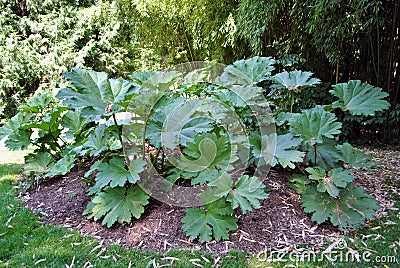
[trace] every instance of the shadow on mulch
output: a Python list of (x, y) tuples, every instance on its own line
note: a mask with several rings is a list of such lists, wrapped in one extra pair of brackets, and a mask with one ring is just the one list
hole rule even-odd
[(270, 172), (265, 182), (269, 189), (269, 197), (261, 202), (261, 208), (240, 216), (238, 222), (238, 230), (231, 232), (229, 241), (211, 242), (202, 244), (196, 241), (190, 241), (181, 228), (182, 224), (180, 220), (185, 216), (185, 208), (173, 207), (155, 200), (151, 200), (140, 220), (134, 220), (129, 224), (116, 224), (111, 228), (106, 228), (99, 222), (94, 222), (81, 215), (90, 199), (86, 191), (90, 187), (82, 182), (82, 171), (65, 176), (56, 178), (41, 184), (38, 190), (29, 192), (25, 197), (28, 207), (43, 217), (45, 222), (77, 230), (84, 234), (90, 235), (107, 243), (115, 243), (133, 248), (160, 251), (167, 251), (173, 248), (207, 250), (216, 255), (227, 253), (231, 248), (256, 254), (268, 248), (306, 244), (311, 248), (316, 249), (322, 246), (326, 235), (338, 235), (338, 230), (327, 223), (317, 227), (310, 219), (301, 206), (300, 197), (295, 191), (285, 185), (287, 178), (290, 174), (278, 173), (274, 171)]

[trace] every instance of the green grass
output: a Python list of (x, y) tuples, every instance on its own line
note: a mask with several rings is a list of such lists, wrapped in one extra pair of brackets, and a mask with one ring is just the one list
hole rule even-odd
[[(193, 262), (211, 268), (215, 261), (211, 254), (199, 251), (192, 251), (174, 250), (167, 253), (159, 253), (128, 249), (117, 245), (100, 245), (99, 241), (64, 228), (42, 224), (39, 217), (31, 213), (25, 206), (23, 202), (16, 199), (15, 177), (22, 169), (22, 164), (0, 164), (0, 267), (149, 267), (172, 264), (172, 267), (196, 267)], [(370, 252), (369, 258), (372, 262), (331, 262), (326, 258), (322, 261), (309, 261), (296, 263), (295, 261), (267, 262), (240, 252), (232, 252), (218, 262), (220, 267), (367, 267), (399, 267), (400, 236), (398, 211), (393, 211), (389, 217), (375, 220), (371, 223), (370, 227), (345, 237), (348, 247), (361, 253)], [(376, 256), (397, 256), (397, 263), (378, 263), (374, 262)], [(340, 252), (344, 253), (349, 249), (344, 249), (331, 256), (340, 259)], [(400, 200), (398, 196), (396, 208), (400, 207)], [(21, 157), (16, 155), (12, 159), (17, 160)], [(290, 256), (286, 254), (281, 257), (286, 258)], [(396, 223), (388, 225), (389, 221)]]

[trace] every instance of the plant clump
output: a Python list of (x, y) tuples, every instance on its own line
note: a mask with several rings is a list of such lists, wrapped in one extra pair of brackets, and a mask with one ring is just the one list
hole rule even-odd
[[(371, 218), (379, 207), (374, 199), (353, 183), (351, 168), (365, 168), (371, 165), (371, 158), (347, 143), (338, 143), (342, 125), (335, 116), (335, 108), (359, 117), (368, 116), (388, 108), (387, 95), (379, 88), (357, 81), (334, 85), (330, 92), (338, 99), (329, 105), (317, 105), (310, 109), (295, 112), (297, 95), (321, 82), (309, 72), (297, 71), (274, 73), (277, 62), (269, 57), (255, 57), (250, 59), (237, 61), (223, 69), (215, 78), (215, 83), (206, 83), (213, 71), (212, 65), (186, 73), (177, 71), (159, 72), (148, 71), (131, 75), (129, 79), (109, 79), (105, 73), (79, 69), (64, 74), (70, 86), (60, 90), (55, 97), (45, 94), (37, 95), (20, 107), (20, 111), (0, 129), (0, 139), (6, 136), (5, 145), (12, 151), (34, 146), (34, 151), (26, 157), (26, 168), (30, 174), (38, 174), (48, 178), (66, 174), (82, 163), (90, 163), (90, 168), (85, 174), (85, 181), (91, 184), (88, 194), (93, 197), (84, 213), (89, 217), (108, 226), (140, 218), (155, 191), (149, 182), (142, 181), (149, 174), (158, 174), (162, 183), (157, 185), (164, 194), (175, 188), (187, 186), (204, 189), (198, 197), (200, 206), (186, 209), (186, 216), (182, 218), (183, 229), (191, 239), (203, 241), (229, 239), (229, 231), (237, 229), (237, 211), (244, 214), (260, 207), (260, 202), (268, 198), (267, 189), (263, 182), (269, 168), (280, 167), (293, 171), (289, 184), (301, 195), (301, 201), (305, 211), (311, 213), (311, 219), (319, 224), (328, 221), (341, 229), (362, 227), (365, 220)], [(293, 170), (300, 170), (303, 174), (296, 174)], [(260, 116), (263, 112), (270, 116)]]

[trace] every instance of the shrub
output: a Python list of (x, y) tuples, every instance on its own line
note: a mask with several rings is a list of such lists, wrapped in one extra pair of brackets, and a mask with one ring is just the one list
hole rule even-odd
[[(342, 230), (346, 228), (357, 229), (378, 210), (377, 202), (353, 183), (354, 178), (349, 168), (364, 168), (370, 164), (370, 158), (347, 143), (341, 144), (337, 142), (342, 126), (334, 112), (339, 109), (354, 116), (362, 118), (388, 108), (388, 103), (383, 99), (388, 95), (379, 88), (355, 80), (335, 85), (330, 92), (337, 100), (328, 105), (319, 105), (294, 113), (292, 109), (298, 95), (321, 82), (309, 72), (293, 71), (273, 74), (276, 62), (271, 58), (254, 57), (250, 59), (237, 61), (221, 70), (218, 65), (205, 65), (186, 71), (179, 65), (177, 71), (159, 72), (148, 71), (131, 75), (129, 80), (108, 78), (105, 73), (76, 69), (64, 74), (70, 86), (60, 90), (54, 99), (45, 94), (34, 97), (21, 107), (20, 112), (0, 128), (0, 138), (6, 136), (6, 146), (14, 150), (26, 148), (30, 144), (35, 146), (34, 157), (28, 156), (27, 169), (34, 173), (44, 173), (47, 178), (68, 173), (78, 160), (92, 163), (85, 176), (91, 180), (92, 186), (88, 191), (93, 197), (84, 213), (110, 227), (117, 222), (127, 222), (140, 217), (151, 196), (176, 205), (194, 204), (200, 207), (187, 209), (182, 227), (191, 238), (203, 241), (229, 239), (229, 231), (237, 228), (234, 209), (244, 214), (260, 206), (260, 202), (268, 197), (263, 181), (269, 167), (281, 166), (285, 168), (302, 170), (303, 175), (296, 174), (290, 179), (292, 187), (300, 193), (304, 210), (312, 214), (312, 220), (321, 223), (328, 220)], [(187, 195), (183, 186), (192, 185), (198, 195)], [(38, 130), (38, 137), (30, 140), (33, 130)], [(267, 84), (269, 88), (260, 88), (259, 83)], [(123, 112), (128, 117), (120, 117)]]

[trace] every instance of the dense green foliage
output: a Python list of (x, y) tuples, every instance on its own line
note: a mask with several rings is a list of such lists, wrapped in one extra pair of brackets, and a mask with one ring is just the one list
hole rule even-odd
[[(272, 55), (279, 58), (294, 59), (293, 54), (299, 55), (301, 60), (294, 60), (303, 67), (310, 70), (328, 84), (335, 84), (356, 78), (381, 87), (389, 94), (391, 109), (369, 121), (369, 126), (348, 114), (339, 115), (344, 119), (344, 134), (349, 138), (358, 139), (360, 135), (378, 136), (386, 142), (398, 142), (397, 138), (400, 130), (398, 111), (400, 99), (399, 42), (399, 29), (400, 9), (399, 2), (395, 0), (376, 1), (366, 0), (343, 1), (337, 0), (328, 2), (319, 0), (281, 1), (276, 0), (262, 1), (243, 0), (239, 1), (173, 1), (169, 0), (159, 1), (147, 0), (133, 5), (131, 1), (121, 0), (116, 2), (120, 8), (122, 18), (133, 17), (133, 21), (127, 27), (140, 36), (142, 44), (155, 49), (165, 65), (194, 60), (217, 60), (224, 63), (229, 63), (239, 58), (261, 55)], [(298, 101), (308, 108), (312, 107), (314, 103), (326, 103), (329, 87), (322, 86), (320, 90), (308, 93)], [(378, 134), (374, 133), (377, 128), (383, 128)], [(294, 62), (289, 61), (286, 67)]]
[(300, 108), (310, 108), (317, 103), (328, 104), (330, 85), (356, 78), (380, 87), (389, 94), (390, 109), (366, 120), (360, 121), (351, 114), (345, 113), (338, 115), (343, 121), (343, 136), (353, 140), (365, 135), (367, 140), (374, 136), (387, 143), (397, 142), (400, 131), (399, 111), (400, 105), (399, 23), (400, 15), (399, 1), (393, 0), (376, 1), (366, 0), (343, 1), (337, 0), (328, 2), (319, 0), (283, 1), (272, 0), (266, 1), (212, 1), (148, 0), (140, 1), (120, 0), (110, 1), (104, 0), (70, 1), (2, 0), (1, 4), (0, 25), (2, 30), (0, 35), (1, 67), (0, 84), (1, 106), (0, 117), (10, 117), (17, 112), (16, 108), (28, 96), (40, 89), (50, 91), (64, 82), (60, 75), (72, 67), (85, 67), (121, 76), (138, 70), (166, 68), (177, 63), (200, 60), (214, 60), (224, 63), (256, 55), (271, 55), (282, 59), (284, 69), (289, 70), (295, 65), (310, 70), (326, 83), (296, 99)]
[[(285, 168), (298, 169), (311, 174), (307, 177), (292, 179), (292, 185), (303, 195), (302, 201), (306, 211), (313, 213), (312, 219), (320, 223), (329, 220), (341, 229), (350, 228), (356, 229), (373, 216), (378, 204), (359, 187), (352, 184), (353, 176), (346, 168), (363, 167), (368, 164), (368, 157), (347, 143), (337, 144), (337, 137), (341, 133), (342, 123), (338, 122), (335, 112), (343, 110), (363, 118), (388, 108), (387, 95), (378, 88), (374, 88), (374, 97), (360, 98), (360, 92), (368, 96), (373, 86), (357, 81), (335, 85), (330, 92), (340, 99), (329, 105), (318, 105), (294, 114), (293, 107), (298, 95), (320, 82), (307, 71), (275, 72), (275, 66), (278, 62), (271, 58), (256, 57), (237, 61), (215, 74), (213, 65), (186, 73), (177, 71), (159, 72), (147, 71), (131, 75), (131, 80), (109, 79), (105, 73), (75, 68), (64, 75), (70, 85), (60, 90), (54, 100), (47, 94), (37, 95), (20, 108), (20, 112), (0, 128), (0, 138), (6, 137), (5, 145), (14, 151), (25, 148), (31, 144), (37, 148), (27, 157), (28, 167), (31, 172), (51, 177), (68, 173), (77, 162), (92, 163), (85, 176), (92, 185), (88, 193), (94, 196), (84, 213), (96, 220), (103, 218), (103, 223), (110, 227), (117, 222), (127, 222), (140, 217), (149, 201), (149, 195), (160, 194), (166, 196), (186, 183), (206, 187), (199, 197), (202, 207), (188, 209), (187, 214), (182, 220), (184, 229), (192, 239), (197, 238), (203, 241), (227, 239), (229, 231), (237, 228), (233, 211), (237, 209), (244, 214), (260, 206), (260, 201), (268, 197), (263, 182), (266, 168), (279, 165)], [(269, 103), (273, 108), (272, 113), (276, 118), (277, 132), (270, 128), (275, 121), (267, 114)], [(215, 83), (206, 83), (210, 75), (217, 75)], [(131, 119), (119, 116), (124, 112), (130, 114)], [(161, 184), (153, 184), (158, 180), (156, 173), (163, 180)], [(38, 137), (30, 139), (36, 129)]]
[[(87, 67), (99, 70), (103, 70), (114, 75), (122, 75), (127, 72), (131, 72), (139, 68), (151, 66), (143, 63), (141, 55), (136, 44), (137, 40), (122, 33), (122, 26), (117, 17), (117, 10), (112, 3), (105, 1), (57, 1), (53, 0), (41, 1), (33, 0), (23, 1), (13, 0), (11, 1), (0, 1), (0, 59), (0, 66), (2, 70), (0, 77), (0, 118), (9, 117), (16, 114), (18, 106), (25, 102), (26, 98), (36, 92), (52, 92), (66, 83), (61, 74), (75, 67)], [(156, 68), (160, 65), (152, 61)]]

